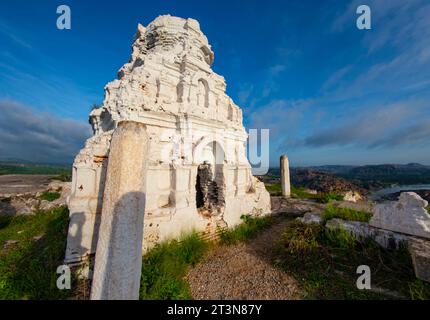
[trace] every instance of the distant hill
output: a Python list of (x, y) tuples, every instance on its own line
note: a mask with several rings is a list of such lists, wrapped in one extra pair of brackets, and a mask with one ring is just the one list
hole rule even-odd
[(310, 169), (304, 169), (292, 168), (290, 172), (291, 179), (291, 183), (295, 186), (299, 187), (303, 187), (320, 192), (326, 193), (333, 192), (340, 192), (357, 191), (361, 194), (364, 195), (368, 193), (366, 189), (361, 187), (359, 183), (354, 182), (333, 174), (321, 171)]
[(58, 175), (69, 174), (71, 171), (71, 165), (59, 164), (49, 164), (33, 163), (29, 161), (17, 159), (0, 159), (0, 175), (11, 174), (49, 174)]
[[(311, 188), (312, 186), (317, 187), (318, 183), (322, 185), (321, 188), (328, 189), (330, 184), (336, 185), (342, 189), (349, 186), (344, 182), (346, 181), (357, 188), (370, 190), (371, 189), (377, 189), (396, 184), (400, 185), (421, 184), (430, 184), (430, 166), (414, 163), (407, 164), (392, 164), (353, 166), (332, 165), (291, 168), (291, 177), (292, 181), (301, 185)], [(268, 175), (280, 176), (279, 168), (271, 168)]]
[(430, 166), (423, 165), (416, 163), (405, 164), (407, 165), (397, 164), (368, 165), (355, 167), (345, 166), (346, 167), (338, 166), (333, 166), (337, 168), (329, 166), (316, 167), (318, 171), (328, 172), (340, 176), (349, 180), (360, 180), (364, 183), (401, 184), (399, 185), (411, 184), (430, 183)]

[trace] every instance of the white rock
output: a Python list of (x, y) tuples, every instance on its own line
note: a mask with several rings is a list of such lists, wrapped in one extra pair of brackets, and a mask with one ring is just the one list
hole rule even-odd
[(352, 234), (358, 239), (363, 240), (368, 238), (372, 239), (376, 242), (383, 247), (392, 249), (399, 248), (403, 244), (404, 244), (408, 241), (409, 237), (405, 235), (385, 230), (372, 227), (367, 223), (363, 222), (353, 221), (347, 221), (340, 219), (335, 218), (328, 221), (325, 225), (327, 229), (332, 230), (338, 230), (342, 229), (347, 231)]
[(354, 191), (349, 191), (345, 193), (344, 198), (345, 201), (354, 202), (354, 203), (363, 199), (361, 195), (358, 192)]
[(370, 225), (374, 227), (426, 238), (430, 238), (430, 216), (425, 208), (429, 203), (417, 194), (412, 192), (405, 192), (400, 195), (398, 202), (392, 202), (375, 206), (373, 218), (370, 221)]

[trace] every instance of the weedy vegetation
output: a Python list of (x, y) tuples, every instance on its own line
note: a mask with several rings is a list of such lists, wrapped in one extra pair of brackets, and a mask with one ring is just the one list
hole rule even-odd
[(258, 232), (270, 226), (274, 221), (273, 217), (269, 216), (259, 217), (252, 217), (248, 215), (242, 215), (240, 219), (244, 222), (232, 229), (228, 229), (221, 232), (220, 237), (220, 242), (223, 244), (234, 244), (238, 242), (245, 241), (254, 237), (255, 237)]
[(142, 268), (140, 292), (140, 298), (147, 300), (156, 300), (160, 299), (165, 300), (174, 300), (191, 299), (191, 295), (189, 290), (189, 286), (185, 278), (188, 268), (193, 266), (201, 260), (210, 247), (210, 243), (200, 238), (197, 233), (193, 233), (178, 240), (170, 240), (157, 245), (144, 256), (142, 262)]
[(296, 278), (306, 293), (304, 298), (311, 299), (389, 299), (394, 297), (386, 293), (357, 289), (356, 284), (357, 277), (356, 270), (359, 265), (368, 265), (372, 271), (371, 278), (372, 288), (380, 287), (398, 293), (405, 298), (416, 299), (423, 299), (428, 297), (430, 286), (416, 280), (410, 256), (406, 248), (398, 250), (387, 250), (372, 241), (360, 242), (346, 230), (330, 231), (317, 224), (306, 225), (299, 222), (294, 222), (285, 230), (279, 243), (279, 255), (277, 265), (286, 272)]
[(337, 207), (330, 203), (326, 207), (324, 211), (321, 216), (325, 221), (335, 218), (346, 220), (364, 222), (369, 222), (372, 216), (372, 214), (368, 212), (351, 209), (352, 208)]
[(59, 275), (56, 272), (57, 267), (63, 264), (68, 224), (68, 211), (66, 207), (61, 207), (48, 212), (38, 212), (32, 216), (0, 217), (0, 299), (66, 299), (72, 294), (71, 290), (57, 290), (56, 282)]
[(56, 200), (60, 198), (60, 193), (56, 192), (52, 192), (46, 191), (41, 194), (40, 199), (45, 200), (51, 202)]

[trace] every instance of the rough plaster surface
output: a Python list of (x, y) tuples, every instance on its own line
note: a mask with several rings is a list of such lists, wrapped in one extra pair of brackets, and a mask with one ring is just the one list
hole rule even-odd
[(101, 223), (99, 233), (91, 294), (91, 299), (106, 299), (110, 300), (127, 299), (138, 299), (140, 282), (142, 254), (143, 225), (145, 205), (145, 195), (144, 184), (146, 172), (147, 158), (147, 138), (144, 124), (133, 122), (121, 122), (113, 135), (107, 172), (107, 177), (104, 195)]

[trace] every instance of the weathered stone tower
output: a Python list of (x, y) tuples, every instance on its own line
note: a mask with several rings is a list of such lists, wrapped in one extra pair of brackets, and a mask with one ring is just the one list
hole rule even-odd
[[(158, 17), (146, 27), (139, 25), (134, 40), (131, 59), (119, 71), (118, 78), (106, 85), (103, 105), (90, 113), (90, 121), (94, 130), (94, 136), (88, 139), (74, 161), (73, 170), (72, 192), (69, 200), (70, 222), (65, 262), (80, 261), (96, 250), (107, 163), (109, 155), (111, 137), (119, 122), (132, 121), (144, 123), (149, 137), (149, 147), (147, 175), (141, 191), (146, 193), (143, 251), (166, 238), (173, 238), (192, 230), (211, 233), (218, 227), (231, 227), (239, 223), (242, 214), (262, 215), (270, 212), (270, 197), (262, 182), (252, 176), (251, 169), (245, 153), (247, 134), (242, 123), (242, 110), (225, 94), (226, 84), (224, 78), (211, 70), (214, 55), (207, 39), (201, 31), (198, 22), (193, 19), (184, 19), (167, 15)], [(129, 157), (140, 156), (131, 153)]]

